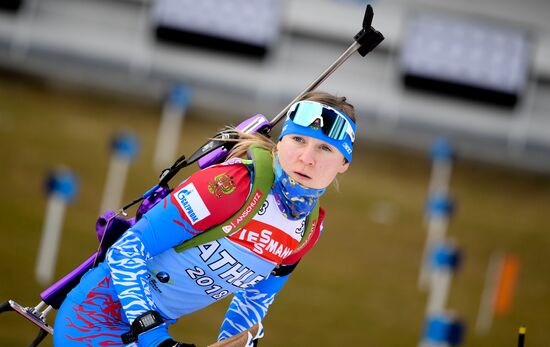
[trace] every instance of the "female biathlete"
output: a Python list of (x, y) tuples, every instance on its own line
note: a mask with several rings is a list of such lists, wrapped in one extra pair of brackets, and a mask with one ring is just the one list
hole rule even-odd
[[(55, 322), (54, 345), (58, 347), (83, 346), (194, 346), (172, 340), (167, 327), (178, 319), (230, 295), (234, 295), (221, 327), (218, 340), (223, 340), (250, 328), (264, 318), (270, 305), (299, 261), (315, 244), (321, 234), (324, 211), (318, 208), (318, 200), (338, 174), (344, 173), (349, 167), (356, 130), (354, 108), (344, 98), (321, 92), (311, 92), (290, 107), (277, 144), (262, 136), (242, 134), (226, 161), (194, 173), (145, 214), (110, 247), (104, 261), (84, 275), (79, 284), (68, 295), (58, 312)], [(221, 228), (226, 236), (186, 248), (184, 242), (214, 227)], [(260, 156), (252, 155), (252, 161), (242, 158), (251, 152), (265, 154), (261, 159), (268, 169), (258, 169)], [(268, 190), (256, 188), (254, 183), (267, 180)]]

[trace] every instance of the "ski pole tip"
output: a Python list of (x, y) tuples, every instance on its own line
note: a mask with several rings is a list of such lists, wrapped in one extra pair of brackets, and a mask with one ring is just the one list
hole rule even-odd
[(369, 29), (371, 25), (373, 20), (374, 12), (372, 7), (369, 3), (366, 8), (362, 26), (365, 30)]
[(518, 347), (524, 347), (526, 330), (526, 327), (522, 325), (522, 326), (519, 327), (518, 332)]

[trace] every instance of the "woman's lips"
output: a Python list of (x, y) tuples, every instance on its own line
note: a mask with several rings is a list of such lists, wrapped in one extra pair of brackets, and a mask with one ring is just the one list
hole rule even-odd
[(311, 179), (311, 177), (302, 173), (298, 172), (294, 172), (297, 176), (303, 179)]

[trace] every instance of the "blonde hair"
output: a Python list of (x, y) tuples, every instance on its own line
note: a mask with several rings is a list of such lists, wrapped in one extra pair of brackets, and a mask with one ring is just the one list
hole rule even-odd
[(264, 149), (274, 153), (276, 146), (275, 142), (269, 138), (261, 134), (256, 133), (254, 134), (245, 133), (241, 131), (234, 129), (230, 129), (238, 134), (238, 138), (233, 140), (227, 140), (230, 141), (235, 141), (236, 143), (229, 153), (227, 159), (236, 158), (246, 158), (248, 149), (253, 145), (257, 145)]
[[(274, 141), (264, 135), (258, 134), (250, 134), (239, 131), (235, 129), (229, 129), (237, 132), (239, 136), (234, 140), (228, 140), (237, 142), (228, 155), (228, 159), (235, 158), (246, 158), (247, 150), (253, 145), (258, 145), (261, 147), (274, 153), (276, 149), (276, 145)], [(334, 107), (342, 111), (347, 115), (356, 123), (356, 115), (354, 106), (347, 102), (346, 97), (339, 97), (329, 93), (321, 91), (313, 91), (305, 94), (299, 99), (304, 100), (316, 101), (323, 104)]]
[(300, 100), (305, 100), (316, 101), (322, 104), (334, 107), (342, 111), (347, 115), (356, 123), (356, 116), (355, 109), (353, 105), (347, 102), (347, 98), (343, 96), (341, 97), (326, 92), (320, 91), (312, 91), (314, 92), (309, 92), (304, 95)]

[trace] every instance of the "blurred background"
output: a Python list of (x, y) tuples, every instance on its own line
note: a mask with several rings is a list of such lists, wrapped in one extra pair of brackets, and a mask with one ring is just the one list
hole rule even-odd
[[(351, 169), (323, 199), (328, 212), (324, 235), (315, 250), (304, 259), (264, 319), (266, 334), (260, 346), (331, 346), (350, 345), (409, 346), (436, 341), (430, 318), (445, 316), (442, 333), (450, 344), (468, 346), (517, 345), (519, 326), (527, 326), (526, 347), (549, 344), (550, 264), (543, 259), (550, 251), (550, 236), (545, 218), (550, 211), (550, 26), (550, 2), (538, 0), (511, 1), (355, 0), (226, 0), (222, 1), (144, 0), (6, 0), (0, 2), (0, 166), (1, 213), (0, 300), (13, 299), (26, 307), (38, 304), (40, 292), (86, 259), (98, 246), (93, 226), (101, 210), (114, 209), (142, 194), (157, 182), (158, 173), (181, 154), (189, 155), (226, 124), (238, 124), (258, 112), (271, 119), (343, 52), (360, 29), (366, 3), (375, 7), (373, 26), (385, 35), (383, 43), (365, 58), (355, 54), (318, 89), (345, 96), (358, 110), (359, 136)], [(214, 341), (228, 301), (181, 319), (172, 331), (177, 338), (203, 346)], [(0, 346), (27, 346), (38, 330), (14, 312), (0, 315)], [(58, 251), (42, 251), (42, 238), (48, 221), (60, 225)], [(52, 275), (35, 276), (35, 266), (53, 254)], [(69, 173), (76, 179), (59, 191), (52, 173)], [(180, 172), (173, 184), (197, 169), (195, 165)], [(53, 345), (49, 336), (42, 346)], [(51, 324), (56, 314), (47, 315)]]

